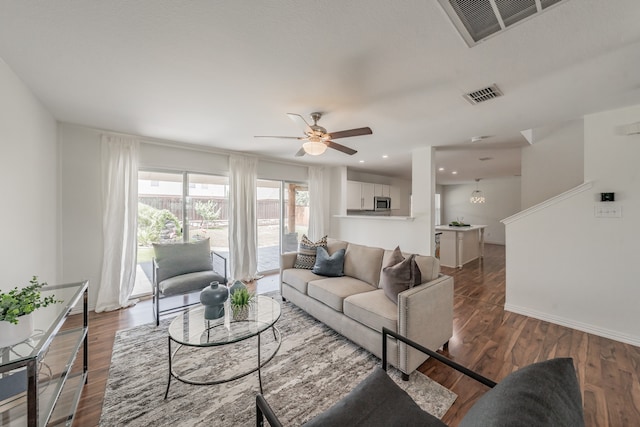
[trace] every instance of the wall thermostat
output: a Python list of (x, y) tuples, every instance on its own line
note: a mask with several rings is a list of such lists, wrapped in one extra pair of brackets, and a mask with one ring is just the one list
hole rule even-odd
[(605, 192), (601, 193), (601, 201), (604, 202), (611, 202), (615, 201), (614, 192), (604, 193)]

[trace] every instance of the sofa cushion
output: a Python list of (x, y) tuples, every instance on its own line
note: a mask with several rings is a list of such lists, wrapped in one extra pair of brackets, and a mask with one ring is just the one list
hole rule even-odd
[(282, 282), (286, 283), (305, 295), (307, 294), (307, 288), (308, 282), (324, 278), (323, 277), (315, 274), (310, 270), (302, 269), (287, 269), (282, 271)]
[(345, 250), (341, 249), (330, 255), (324, 247), (318, 247), (317, 252), (316, 261), (314, 266), (312, 272), (319, 275), (330, 277), (340, 277), (344, 275), (343, 271)]
[(418, 255), (414, 258), (420, 270), (423, 283), (426, 282), (437, 279), (440, 273), (440, 262), (438, 258), (431, 256)]
[(392, 257), (391, 262), (395, 262), (399, 259), (401, 260), (395, 264), (391, 264), (383, 268), (380, 280), (380, 284), (386, 295), (391, 301), (397, 304), (397, 300), (398, 294), (421, 283), (421, 273), (415, 261), (415, 255), (411, 255), (406, 258), (402, 258), (399, 248), (396, 248), (397, 252), (396, 256)]
[(380, 273), (382, 266), (382, 258), (385, 250), (379, 248), (371, 247), (349, 243), (345, 252), (344, 275), (352, 277), (361, 280), (377, 288), (379, 283)]
[(315, 264), (317, 247), (321, 246), (327, 248), (327, 236), (325, 236), (316, 242), (312, 242), (304, 233), (299, 244), (298, 254), (293, 268), (307, 269), (311, 270)]
[(584, 420), (580, 390), (572, 358), (558, 358), (527, 366), (507, 376), (495, 387), (483, 395), (470, 409), (460, 423), (460, 427), (479, 426), (584, 426)]
[(344, 314), (350, 318), (376, 331), (381, 332), (384, 326), (397, 333), (398, 307), (386, 297), (383, 289), (378, 289), (374, 291), (356, 294), (345, 298), (343, 306)]
[(401, 251), (398, 245), (394, 250), (385, 250), (383, 256), (382, 268), (390, 265), (394, 265), (402, 261), (407, 256), (411, 254), (405, 254), (401, 252)]
[(204, 271), (183, 274), (166, 279), (159, 283), (159, 288), (162, 294), (166, 296), (173, 295), (182, 294), (202, 289), (209, 285), (212, 281), (217, 281), (223, 285), (225, 282), (225, 278), (212, 270)]
[(410, 426), (420, 427), (425, 426), (446, 426), (443, 422), (421, 409), (408, 394), (397, 385), (382, 368), (376, 367), (367, 377), (342, 399), (326, 411), (303, 425), (308, 427), (323, 426)]
[(376, 288), (360, 280), (348, 276), (344, 276), (339, 278), (325, 278), (309, 282), (307, 292), (309, 296), (321, 302), (339, 312), (343, 312), (343, 302), (348, 296), (363, 292), (367, 292), (374, 291)]
[(196, 242), (163, 244), (153, 243), (156, 262), (158, 266), (158, 272), (157, 281), (161, 282), (166, 279), (184, 274), (208, 270), (212, 270), (211, 252), (209, 238)]

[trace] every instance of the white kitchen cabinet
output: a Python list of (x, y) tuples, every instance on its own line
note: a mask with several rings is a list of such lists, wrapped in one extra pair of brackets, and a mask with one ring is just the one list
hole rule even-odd
[(356, 181), (347, 181), (347, 210), (361, 210), (362, 208), (361, 183)]
[(390, 197), (390, 186), (385, 184), (375, 184), (374, 186), (375, 196)]
[(361, 187), (362, 209), (365, 210), (373, 210), (374, 208), (375, 184), (369, 183), (361, 183)]

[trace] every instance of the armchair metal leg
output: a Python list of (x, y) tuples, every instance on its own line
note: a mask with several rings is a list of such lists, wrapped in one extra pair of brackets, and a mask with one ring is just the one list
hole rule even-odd
[(155, 295), (155, 314), (156, 326), (159, 326), (159, 315), (160, 317), (159, 302), (160, 298), (159, 296), (157, 287), (156, 287), (154, 295)]

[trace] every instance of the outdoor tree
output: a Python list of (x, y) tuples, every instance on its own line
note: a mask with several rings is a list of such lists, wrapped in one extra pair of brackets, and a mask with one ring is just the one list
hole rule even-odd
[(220, 216), (220, 209), (217, 204), (211, 200), (205, 202), (201, 201), (196, 201), (194, 208), (197, 214), (201, 216), (205, 221), (212, 221), (217, 220)]

